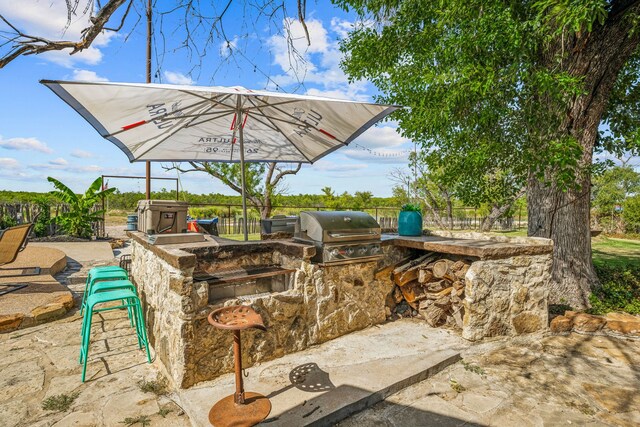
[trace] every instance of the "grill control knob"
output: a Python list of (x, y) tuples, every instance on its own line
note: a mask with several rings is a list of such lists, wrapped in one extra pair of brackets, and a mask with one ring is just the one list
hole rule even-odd
[(360, 256), (362, 256), (366, 255), (368, 250), (367, 247), (362, 247), (358, 249), (358, 252)]
[(337, 249), (332, 249), (329, 254), (331, 258), (338, 258), (339, 254), (339, 250)]
[(346, 222), (348, 223), (352, 221), (352, 218), (347, 216), (346, 215), (343, 219), (345, 223)]
[(373, 255), (380, 253), (380, 247), (378, 246), (372, 246), (370, 249), (370, 253)]
[(354, 248), (350, 247), (346, 249), (346, 254), (349, 256), (353, 256), (354, 252), (355, 252)]

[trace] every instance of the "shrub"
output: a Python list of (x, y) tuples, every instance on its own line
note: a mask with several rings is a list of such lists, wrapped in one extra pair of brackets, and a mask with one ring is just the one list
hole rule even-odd
[(0, 229), (3, 229), (17, 225), (17, 223), (16, 219), (8, 215), (4, 215), (0, 217)]
[(613, 311), (621, 311), (633, 314), (640, 314), (640, 267), (636, 266), (627, 266), (623, 268), (604, 266), (596, 266), (596, 271), (601, 282), (601, 286), (593, 290), (589, 298), (592, 308), (588, 311), (593, 314), (603, 314)]
[(34, 232), (37, 237), (43, 237), (49, 235), (49, 225), (51, 217), (50, 203), (48, 199), (43, 197), (40, 197), (35, 200), (39, 213), (34, 225)]
[(92, 222), (101, 221), (103, 210), (92, 211), (93, 207), (104, 197), (114, 192), (116, 189), (112, 188), (101, 191), (102, 181), (102, 177), (98, 177), (82, 195), (77, 195), (69, 188), (61, 182), (54, 178), (48, 177), (48, 181), (52, 183), (56, 189), (49, 193), (59, 200), (69, 205), (69, 211), (62, 213), (56, 217), (54, 219), (68, 235), (85, 238), (91, 237), (92, 229)]
[(420, 205), (410, 204), (409, 203), (402, 205), (401, 210), (402, 211), (414, 211), (421, 212), (421, 210), (422, 210)]

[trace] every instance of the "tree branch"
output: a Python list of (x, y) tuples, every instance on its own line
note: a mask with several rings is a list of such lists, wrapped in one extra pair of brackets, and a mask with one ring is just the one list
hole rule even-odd
[[(92, 25), (81, 31), (83, 35), (81, 41), (49, 40), (42, 37), (29, 35), (22, 32), (9, 22), (4, 16), (0, 15), (0, 19), (15, 31), (18, 37), (10, 51), (0, 59), (0, 68), (4, 67), (9, 63), (22, 55), (40, 54), (49, 51), (71, 49), (71, 55), (81, 51), (89, 47), (103, 30), (113, 14), (126, 2), (130, 3), (134, 0), (109, 0), (100, 10), (95, 18), (91, 18)], [(73, 9), (69, 9), (72, 5), (68, 4), (68, 9), (70, 14)]]

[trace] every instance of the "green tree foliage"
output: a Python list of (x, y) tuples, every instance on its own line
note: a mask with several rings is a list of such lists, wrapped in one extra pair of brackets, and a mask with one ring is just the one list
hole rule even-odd
[(603, 214), (608, 214), (613, 210), (615, 205), (620, 205), (624, 202), (626, 198), (640, 192), (640, 174), (632, 168), (628, 166), (623, 167), (617, 166), (606, 170), (594, 178), (592, 192), (593, 207), (599, 212)]
[(625, 232), (630, 233), (640, 234), (640, 194), (636, 194), (635, 196), (627, 198), (623, 206), (623, 218), (625, 226)]
[(603, 265), (595, 267), (603, 285), (594, 291), (589, 297), (592, 305), (591, 312), (595, 314), (604, 314), (614, 311), (623, 311), (632, 314), (640, 314), (640, 268), (637, 266), (629, 265), (621, 269)]
[[(613, 151), (622, 144), (627, 148), (635, 139), (633, 116), (629, 116), (628, 125), (618, 125), (630, 103), (636, 106), (638, 79), (640, 1), (558, 0), (517, 1), (477, 0), (333, 0), (335, 4), (356, 12), (362, 20), (343, 42), (344, 68), (352, 80), (369, 79), (380, 89), (379, 101), (407, 106), (395, 114), (404, 136), (422, 144), (426, 163), (434, 170), (442, 166), (445, 180), (456, 183), (467, 181), (469, 190), (479, 186), (500, 189), (505, 178), (520, 185), (527, 181), (529, 234), (554, 239), (553, 287), (551, 299), (566, 298), (576, 307), (587, 307), (590, 286), (598, 282), (591, 261), (588, 196), (593, 152), (596, 147)], [(610, 122), (613, 138), (596, 143), (599, 123)], [(476, 196), (488, 193), (482, 189)]]
[(50, 199), (46, 197), (40, 196), (35, 199), (35, 202), (38, 207), (38, 211), (37, 218), (34, 225), (33, 229), (36, 236), (39, 237), (47, 236), (49, 233), (49, 226), (51, 219), (51, 212)]
[(106, 190), (101, 190), (102, 182), (102, 177), (97, 178), (82, 195), (77, 195), (68, 187), (58, 180), (52, 177), (46, 179), (57, 189), (49, 192), (60, 201), (68, 205), (69, 211), (58, 215), (54, 219), (62, 228), (66, 234), (78, 237), (87, 238), (91, 236), (92, 230), (91, 223), (102, 220), (103, 210), (93, 210), (96, 204), (102, 200), (102, 197), (106, 196), (114, 192), (116, 188), (110, 188)]
[[(274, 162), (269, 163), (246, 163), (245, 168), (245, 186), (247, 202), (260, 212), (261, 218), (267, 218), (271, 216), (272, 207), (277, 196), (286, 190), (282, 180), (288, 175), (295, 175), (302, 168), (300, 163), (294, 168), (284, 168)], [(241, 168), (240, 164), (236, 163), (192, 162), (188, 162), (191, 168), (184, 168), (180, 166), (175, 166), (169, 169), (176, 169), (181, 172), (203, 172), (219, 180), (231, 189), (240, 194), (242, 193)]]

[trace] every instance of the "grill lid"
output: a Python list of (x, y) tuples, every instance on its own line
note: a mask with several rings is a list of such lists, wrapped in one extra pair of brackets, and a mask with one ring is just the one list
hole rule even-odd
[(319, 242), (329, 242), (379, 239), (381, 231), (380, 226), (375, 219), (365, 212), (353, 211), (301, 211), (300, 216), (299, 229), (296, 230), (296, 237), (310, 239)]

